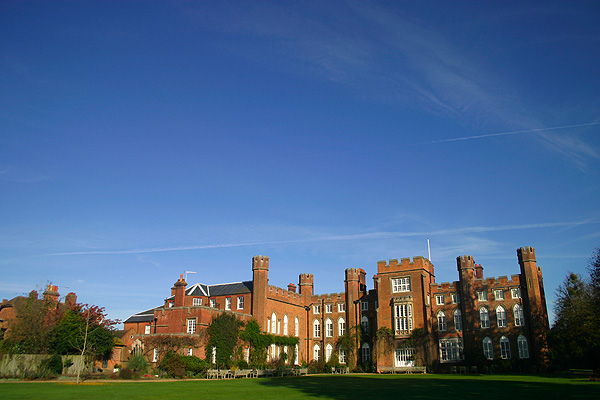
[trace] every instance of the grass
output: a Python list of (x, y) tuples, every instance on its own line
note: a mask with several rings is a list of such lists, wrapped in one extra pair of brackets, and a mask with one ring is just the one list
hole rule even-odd
[(366, 374), (340, 376), (322, 375), (301, 377), (248, 379), (216, 381), (196, 380), (168, 381), (128, 381), (124, 382), (88, 381), (78, 386), (71, 382), (28, 382), (0, 381), (0, 399), (7, 400), (16, 399), (21, 400), (42, 398), (46, 400), (93, 399), (111, 400), (126, 399), (187, 399), (242, 399), (246, 400), (263, 399), (291, 400), (313, 398), (346, 400), (355, 399), (440, 399), (507, 399), (524, 398), (528, 400), (541, 399), (589, 399), (600, 398), (600, 383), (588, 381), (584, 378), (571, 378), (524, 376), (508, 376), (404, 375), (375, 375)]

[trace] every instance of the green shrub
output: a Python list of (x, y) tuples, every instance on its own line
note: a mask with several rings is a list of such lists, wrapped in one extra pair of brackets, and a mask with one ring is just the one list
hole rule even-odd
[(142, 354), (132, 354), (129, 360), (128, 365), (129, 368), (135, 371), (139, 371), (141, 373), (146, 373), (148, 369), (148, 363), (147, 361)]
[(63, 370), (63, 365), (61, 355), (55, 354), (50, 357), (50, 358), (43, 360), (40, 366), (40, 371), (42, 375), (46, 374), (52, 376), (61, 375)]
[(133, 371), (129, 368), (128, 367), (120, 369), (118, 374), (120, 379), (132, 379), (133, 375)]

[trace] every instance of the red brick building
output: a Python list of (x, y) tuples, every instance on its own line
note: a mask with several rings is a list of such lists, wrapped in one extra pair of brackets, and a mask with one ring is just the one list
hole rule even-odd
[[(232, 313), (245, 322), (254, 318), (264, 332), (299, 337), (300, 343), (295, 351), (284, 349), (288, 354), (296, 354), (290, 363), (336, 358), (343, 364), (349, 358), (336, 345), (338, 338), (353, 327), (361, 326), (362, 335), (356, 336), (358, 363), (370, 363), (376, 360), (377, 368), (423, 365), (443, 370), (455, 365), (479, 365), (489, 360), (521, 360), (528, 365), (542, 367), (548, 362), (547, 345), (548, 322), (541, 269), (536, 265), (534, 248), (526, 247), (517, 250), (520, 274), (495, 278), (483, 278), (483, 266), (474, 263), (472, 256), (457, 257), (459, 280), (451, 283), (435, 283), (434, 265), (424, 257), (378, 262), (373, 289), (367, 290), (365, 270), (356, 268), (346, 268), (344, 293), (313, 294), (314, 277), (309, 273), (300, 274), (298, 287), (291, 282), (286, 289), (268, 284), (269, 257), (256, 255), (252, 260), (252, 280), (218, 285), (188, 284), (181, 276), (171, 289), (171, 294), (161, 306), (133, 315), (124, 322), (126, 330), (130, 330), (134, 346), (141, 346), (145, 335), (163, 334), (196, 335), (210, 323), (212, 318), (224, 312)], [(392, 335), (393, 348), (376, 346), (377, 333), (382, 328)], [(205, 357), (204, 348), (188, 348), (185, 353)], [(281, 349), (274, 346), (269, 350), (269, 358), (279, 358)]]

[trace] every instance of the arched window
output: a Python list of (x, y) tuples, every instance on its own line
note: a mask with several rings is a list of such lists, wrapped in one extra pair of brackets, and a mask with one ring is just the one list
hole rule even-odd
[(338, 336), (343, 336), (346, 332), (346, 326), (345, 319), (343, 318), (339, 318), (338, 323)]
[(440, 310), (437, 315), (438, 325), (438, 330), (441, 331), (446, 331), (447, 327), (446, 314), (445, 315), (444, 311)]
[(497, 323), (498, 328), (503, 328), (507, 327), (507, 320), (506, 309), (502, 306), (498, 306), (496, 309)]
[(456, 331), (462, 331), (462, 314), (460, 310), (461, 309), (456, 309), (455, 311), (454, 309), (453, 316), (454, 326)]
[(339, 359), (339, 361), (341, 364), (345, 364), (346, 362), (346, 357), (345, 352), (343, 348), (339, 347), (338, 353)]
[(299, 364), (299, 346), (297, 343), (295, 346), (294, 360), (294, 364), (297, 365)]
[(500, 340), (500, 344), (501, 356), (502, 359), (509, 359), (511, 358), (510, 345), (508, 338), (506, 336), (502, 336)]
[(273, 334), (277, 334), (277, 317), (275, 312), (272, 313), (271, 324), (271, 333)]
[(520, 304), (516, 304), (513, 308), (513, 312), (514, 316), (515, 326), (523, 326), (524, 324), (524, 317), (523, 308)]
[(479, 309), (480, 319), (480, 327), (483, 328), (490, 328), (489, 312), (486, 306)]
[(519, 335), (517, 340), (518, 348), (519, 358), (524, 359), (525, 359), (529, 358), (528, 343), (526, 337), (522, 335)]
[(369, 329), (369, 322), (367, 317), (365, 316), (364, 315), (361, 319), (361, 326), (364, 333), (368, 333)]
[(328, 362), (331, 360), (332, 353), (333, 351), (333, 346), (330, 344), (328, 344), (327, 343), (325, 351), (326, 349), (325, 356), (326, 356), (325, 361)]
[(299, 335), (299, 322), (298, 317), (295, 317), (295, 319), (294, 334), (297, 338)]
[(325, 323), (326, 332), (325, 330), (326, 337), (333, 337), (334, 331), (334, 325), (332, 320), (328, 318)]
[(489, 337), (485, 337), (483, 341), (483, 351), (484, 355), (487, 359), (492, 360), (493, 358), (493, 346), (492, 341)]
[(286, 315), (284, 315), (283, 324), (283, 335), (288, 335), (288, 316)]
[(319, 345), (317, 344), (315, 344), (313, 348), (313, 360), (317, 361), (320, 360), (321, 350)]
[(362, 360), (364, 362), (368, 362), (370, 359), (370, 347), (368, 343), (363, 343), (362, 346), (361, 350)]
[(320, 337), (321, 335), (321, 326), (319, 320), (314, 320), (313, 325), (313, 336), (316, 337)]

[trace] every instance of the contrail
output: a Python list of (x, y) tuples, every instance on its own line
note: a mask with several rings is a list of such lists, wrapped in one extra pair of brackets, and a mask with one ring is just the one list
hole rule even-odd
[(532, 129), (530, 130), (524, 130), (504, 132), (471, 136), (466, 137), (454, 138), (433, 141), (421, 143), (422, 144), (433, 144), (449, 142), (469, 140), (474, 139), (478, 139), (490, 137), (510, 135), (518, 134), (523, 133), (528, 133), (544, 131), (555, 130), (588, 126), (600, 125), (600, 122), (594, 122), (592, 123), (579, 124), (573, 125), (552, 127)]
[(277, 241), (251, 242), (247, 242), (223, 244), (199, 245), (155, 248), (130, 249), (126, 250), (101, 250), (70, 252), (65, 252), (45, 254), (43, 256), (99, 255), (111, 255), (134, 254), (211, 249), (220, 248), (238, 247), (279, 244), (287, 244), (313, 242), (338, 241), (363, 240), (388, 239), (392, 238), (413, 237), (426, 237), (488, 232), (512, 230), (560, 227), (565, 227), (597, 223), (597, 220), (592, 219), (578, 222), (558, 222), (516, 225), (486, 226), (479, 226), (465, 227), (453, 229), (421, 232), (392, 232), (388, 231), (341, 235), (330, 235), (308, 238)]

